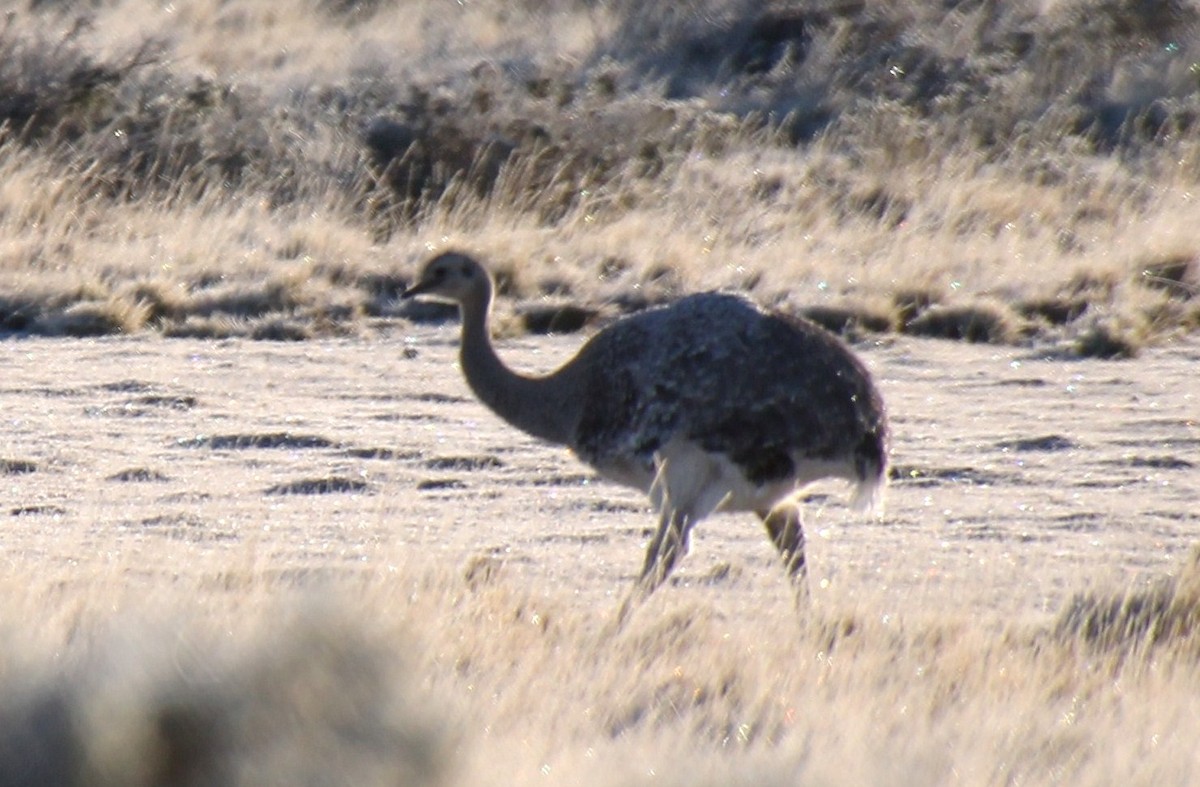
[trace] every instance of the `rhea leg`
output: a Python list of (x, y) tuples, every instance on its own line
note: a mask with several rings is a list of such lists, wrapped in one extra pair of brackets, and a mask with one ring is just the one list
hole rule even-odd
[(642, 570), (638, 582), (643, 596), (647, 596), (667, 579), (677, 563), (688, 551), (693, 518), (680, 511), (665, 511), (660, 517), (659, 526), (647, 549)]
[(688, 551), (691, 528), (720, 505), (729, 491), (719, 481), (719, 470), (712, 456), (687, 440), (672, 441), (655, 455), (655, 476), (649, 490), (651, 502), (659, 513), (658, 527), (647, 549), (641, 573), (634, 589), (622, 604), (618, 614), (618, 624), (622, 625), (636, 604), (643, 600), (668, 578), (678, 562)]
[(785, 569), (797, 592), (798, 600), (808, 596), (808, 588), (804, 534), (800, 509), (794, 502), (786, 502), (769, 511), (757, 511), (758, 515), (762, 520), (769, 536), (782, 558)]
[(689, 550), (690, 532), (696, 518), (684, 512), (677, 510), (665, 510), (661, 513), (656, 533), (648, 545), (641, 573), (634, 588), (622, 603), (617, 616), (618, 627), (623, 625), (637, 604), (644, 600), (668, 578), (678, 562)]

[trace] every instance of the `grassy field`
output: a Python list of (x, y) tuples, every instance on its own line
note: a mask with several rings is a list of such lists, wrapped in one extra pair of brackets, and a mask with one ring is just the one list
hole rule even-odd
[[(894, 473), (885, 516), (876, 521), (850, 512), (836, 487), (817, 487), (805, 507), (813, 604), (798, 611), (774, 551), (751, 515), (706, 519), (681, 570), (618, 632), (611, 630), (622, 595), (631, 588), (654, 517), (641, 495), (597, 480), (561, 450), (515, 432), (472, 399), (454, 364), (455, 328), (396, 325), (381, 336), (288, 342), (122, 337), (76, 340), (37, 337), (0, 343), (0, 405), (7, 437), (0, 455), (0, 521), (4, 521), (3, 630), (0, 773), (12, 783), (147, 784), (630, 784), (959, 783), (1188, 784), (1197, 776), (1197, 526), (1195, 341), (1147, 350), (1133, 361), (1065, 360), (1022, 349), (903, 337), (862, 348), (892, 411)], [(518, 368), (541, 369), (572, 352), (579, 337), (528, 337), (504, 342), (503, 353)]]
[[(1186, 550), (1196, 523), (1196, 408), (1188, 388), (1200, 319), (1200, 37), (1200, 6), (1183, 0), (1058, 2), (451, 2), (191, 0), (28, 0), (0, 19), (0, 389), (8, 437), (0, 443), (0, 515), (5, 522), (0, 784), (1185, 784), (1198, 779), (1200, 561)], [(523, 443), (479, 457), (467, 445), (519, 440), (472, 406), (448, 359), (453, 330), (414, 325), (446, 316), (398, 304), (396, 296), (431, 252), (466, 247), (490, 262), (501, 286), (500, 330), (542, 368), (571, 349), (558, 336), (700, 288), (732, 288), (817, 319), (853, 339), (879, 374), (896, 423), (895, 488), (885, 523), (852, 537), (835, 504), (816, 502), (825, 580), (813, 609), (795, 612), (768, 556), (739, 541), (702, 542), (718, 561), (655, 597), (623, 633), (607, 630), (651, 518), (639, 500), (598, 485), (567, 458)], [(520, 549), (523, 528), (548, 530), (546, 552)]]
[[(481, 252), (502, 272), (509, 302), (526, 312), (570, 305), (611, 314), (700, 288), (733, 287), (853, 331), (892, 331), (1005, 343), (1041, 343), (1085, 355), (1122, 356), (1198, 325), (1195, 219), (1200, 160), (1194, 129), (1200, 73), (1194, 3), (1101, 2), (920, 4), (695, 2), (657, 11), (617, 2), (461, 3), (310, 2), (286, 11), (255, 2), (58, 2), (11, 12), (0, 35), (0, 121), (4, 128), (0, 201), (0, 326), (56, 336), (157, 331), (172, 335), (295, 338), (361, 330), (364, 317), (392, 311), (395, 292), (429, 251), (459, 244)], [(513, 321), (515, 332), (546, 323)]]

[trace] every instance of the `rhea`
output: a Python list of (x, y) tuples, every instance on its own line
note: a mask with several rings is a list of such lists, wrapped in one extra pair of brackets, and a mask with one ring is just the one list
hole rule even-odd
[(547, 376), (515, 373), (496, 355), (488, 328), (495, 287), (486, 269), (470, 255), (451, 251), (431, 258), (403, 297), (432, 296), (458, 304), (461, 320), (460, 364), (470, 388), (485, 405), (514, 427), (550, 443), (565, 445), (604, 477), (647, 493), (658, 515), (657, 529), (648, 545), (637, 585), (621, 611), (648, 595), (668, 577), (688, 548), (692, 527), (714, 511), (753, 511), (762, 522), (800, 596), (807, 593), (805, 546), (799, 498), (806, 485), (823, 478), (843, 479), (853, 485), (853, 502), (859, 509), (875, 506), (886, 483), (888, 429), (883, 401), (866, 368), (838, 337), (804, 318), (764, 310), (745, 298), (725, 293), (700, 293), (620, 319), (592, 336), (572, 359)]

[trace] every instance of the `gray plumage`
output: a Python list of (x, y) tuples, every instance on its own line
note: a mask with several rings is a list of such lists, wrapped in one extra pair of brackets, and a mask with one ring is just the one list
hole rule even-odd
[(582, 459), (598, 467), (636, 457), (652, 469), (654, 454), (677, 437), (692, 441), (707, 451), (728, 456), (756, 484), (784, 479), (795, 473), (794, 453), (802, 458), (849, 461), (860, 483), (879, 477), (884, 461), (886, 433), (882, 402), (865, 369), (836, 337), (807, 320), (763, 311), (745, 299), (731, 294), (703, 293), (623, 319), (590, 340), (572, 362), (586, 365), (593, 377), (583, 390), (582, 417), (570, 444)]
[[(633, 600), (647, 595), (666, 578), (687, 548), (691, 527), (716, 509), (756, 511), (801, 592), (806, 593), (804, 539), (797, 498), (805, 484), (826, 477), (842, 478), (854, 485), (856, 506), (874, 505), (886, 482), (888, 432), (884, 404), (865, 367), (838, 338), (805, 319), (767, 311), (734, 294), (702, 293), (622, 319), (592, 336), (575, 357), (549, 375), (534, 377), (513, 373), (496, 355), (488, 333), (493, 287), (485, 268), (467, 255), (449, 251), (430, 260), (405, 296), (431, 295), (457, 302), (463, 320), (460, 360), (469, 385), (485, 404), (514, 426), (542, 439), (567, 446), (606, 477), (646, 492), (659, 513), (659, 526), (649, 546)], [(622, 607), (622, 619), (632, 607), (629, 601)]]

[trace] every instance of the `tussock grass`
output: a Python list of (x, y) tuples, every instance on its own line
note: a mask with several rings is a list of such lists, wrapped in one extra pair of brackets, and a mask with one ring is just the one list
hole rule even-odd
[(223, 315), (211, 318), (207, 318), (190, 315), (179, 321), (166, 321), (162, 328), (162, 334), (168, 337), (225, 339), (237, 336), (244, 336), (252, 330), (245, 322)]
[(1170, 304), (1170, 299), (1162, 293), (1140, 290), (1132, 293), (1123, 300), (1118, 308), (1106, 308), (1102, 305), (1091, 304), (1088, 309), (1078, 320), (1078, 329), (1074, 341), (1074, 349), (1080, 356), (1116, 359), (1135, 357), (1148, 342), (1168, 324), (1177, 325), (1178, 317), (1163, 318), (1163, 313), (1174, 311)]
[(82, 301), (74, 303), (62, 309), (40, 315), (34, 321), (31, 327), (36, 332), (54, 336), (84, 337), (137, 332), (147, 323), (151, 310), (143, 304), (111, 299), (104, 301)]
[(0, 460), (0, 474), (9, 475), (16, 475), (35, 472), (38, 468), (36, 462), (20, 459), (4, 458)]
[(1145, 262), (1141, 267), (1141, 281), (1148, 287), (1161, 289), (1174, 296), (1187, 299), (1195, 297), (1198, 293), (1196, 286), (1200, 281), (1200, 262), (1193, 254), (1182, 254), (1180, 255), (1170, 255)]
[[(0, 33), (0, 149), (0, 298), (7, 332), (135, 332), (292, 338), (355, 331), (366, 316), (389, 315), (397, 285), (419, 258), (447, 245), (469, 246), (495, 262), (505, 297), (519, 310), (550, 293), (581, 309), (638, 308), (700, 288), (733, 288), (815, 309), (844, 304), (883, 326), (871, 305), (893, 298), (901, 310), (895, 329), (913, 323), (903, 295), (924, 289), (969, 304), (990, 300), (1030, 319), (1023, 329), (959, 329), (976, 322), (926, 318), (934, 335), (1093, 347), (1098, 328), (1081, 318), (1084, 301), (1114, 313), (1136, 312), (1139, 289), (1161, 289), (1180, 305), (1148, 316), (1141, 342), (1155, 342), (1196, 325), (1193, 225), (1198, 150), (1191, 130), (1199, 95), (1190, 68), (1197, 14), (1191, 3), (1172, 3), (1151, 26), (1137, 4), (1110, 2), (960, 6), (948, 11), (911, 4), (757, 4), (712, 0), (669, 9), (627, 3), (441, 6), (310, 2), (283, 16), (252, 0), (193, 2), (176, 14), (146, 0), (119, 0), (84, 14), (72, 4), (42, 4), (11, 15)], [(1096, 44), (1081, 50), (1074, 43), (1083, 28)], [(1111, 285), (1084, 292), (1079, 277)]]
[(898, 321), (893, 305), (884, 301), (868, 302), (864, 301), (860, 303), (834, 304), (815, 304), (802, 307), (798, 313), (832, 332), (856, 337), (869, 333), (886, 333), (896, 329)]
[[(113, 0), (104, 4), (30, 3), (0, 20), (0, 331), (74, 336), (156, 330), (165, 335), (293, 340), (358, 330), (368, 321), (421, 316), (394, 302), (420, 258), (453, 245), (482, 254), (498, 273), (503, 331), (528, 332), (646, 307), (701, 288), (731, 288), (810, 314), (835, 330), (918, 330), (949, 338), (1066, 347), (1076, 355), (1120, 358), (1200, 325), (1195, 263), (1200, 171), (1197, 9), (1193, 2), (806, 3), (699, 0), (690, 3), (300, 2), (285, 11), (260, 0)], [(761, 603), (731, 610), (665, 594), (640, 611), (627, 630), (605, 638), (610, 612), (553, 588), (533, 588), (493, 557), (459, 572), (414, 565), (409, 553), (384, 554), (377, 564), (288, 561), (253, 543), (232, 557), (212, 546), (228, 528), (170, 512), (123, 523), (138, 533), (213, 528), (211, 540), (165, 539), (128, 559), (103, 548), (104, 534), (47, 527), (35, 550), (7, 552), (0, 625), (12, 632), (0, 661), (0, 773), (65, 784), (454, 783), (706, 784), (883, 783), (1195, 783), (1195, 565), (1171, 582), (1119, 592), (1088, 587), (1053, 620), (999, 620), (885, 608), (868, 596), (797, 614)], [(271, 504), (298, 493), (315, 509), (373, 495), (360, 478), (335, 466), (254, 489)], [(293, 448), (309, 436), (270, 431), (200, 438), (197, 449)], [(62, 517), (76, 502), (50, 499), (0, 508), (24, 528)], [(60, 469), (42, 455), (0, 459), (6, 480)], [(332, 612), (279, 614), (306, 593), (347, 600)], [(466, 486), (460, 478), (420, 478), (414, 492)], [(154, 477), (136, 468), (108, 482), (125, 489)]]
[[(805, 500), (813, 553), (813, 601), (798, 611), (773, 550), (752, 520), (726, 517), (701, 532), (681, 574), (614, 632), (613, 617), (632, 583), (653, 516), (639, 496), (600, 484), (549, 447), (519, 440), (465, 396), (447, 330), (426, 330), (408, 360), (406, 335), (379, 342), (322, 341), (306, 348), (249, 342), (11, 341), (6, 386), (14, 443), (0, 455), (5, 572), (0, 578), (0, 719), (10, 731), (48, 723), (38, 709), (65, 707), (48, 734), (0, 740), (0, 775), (18, 772), (4, 757), (51, 751), (39, 764), (98, 758), (115, 783), (293, 783), (302, 772), (321, 782), (611, 785), (764, 783), (1038, 783), (1052, 777), (1086, 784), (1195, 782), (1197, 657), (1182, 578), (1192, 567), (1170, 565), (1191, 536), (1190, 341), (1118, 368), (1032, 357), (1029, 350), (902, 341), (868, 352), (896, 416), (892, 499), (887, 520), (866, 522), (838, 510), (836, 488)], [(515, 343), (513, 360), (521, 369), (552, 363), (569, 340)], [(427, 742), (432, 777), (396, 777), (410, 766), (406, 729)], [(1110, 600), (1127, 598), (1144, 611), (1108, 613)], [(1066, 627), (1077, 596), (1086, 625)], [(1181, 579), (1170, 596), (1158, 589), (1176, 571)], [(1171, 634), (1116, 635), (1132, 627)], [(1081, 410), (1109, 417), (1072, 419)]]
[(1145, 339), (1144, 325), (1112, 316), (1090, 320), (1088, 325), (1078, 335), (1073, 346), (1075, 351), (1079, 356), (1106, 359), (1126, 359), (1136, 357), (1143, 346)]
[(1011, 344), (1023, 334), (1023, 325), (1012, 309), (1005, 304), (992, 300), (982, 300), (972, 304), (935, 304), (925, 309), (904, 324), (903, 331), (913, 335), (934, 337), (982, 343)]
[[(104, 569), (63, 582), (49, 577), (29, 583), (7, 608), (59, 598), (35, 640), (7, 653), (0, 715), (9, 734), (0, 754), (2, 770), (66, 784), (163, 784), (345, 781), (365, 784), (530, 783), (552, 777), (583, 784), (725, 784), (753, 773), (757, 783), (862, 783), (897, 773), (925, 784), (957, 776), (978, 783), (1039, 780), (1049, 771), (1089, 785), (1153, 778), (1181, 784), (1194, 777), (1195, 597), (1195, 554), (1175, 577), (1143, 590), (1081, 592), (1050, 624), (882, 614), (869, 603), (782, 616), (767, 627), (761, 610), (736, 615), (678, 598), (650, 604), (621, 632), (610, 630), (606, 610), (525, 586), (495, 558), (475, 560), (460, 573), (409, 567), (386, 575), (307, 574), (264, 563), (237, 568), (204, 563), (149, 599), (121, 601), (123, 620), (107, 611), (127, 590)], [(32, 661), (58, 647), (66, 650), (35, 667)]]
[(1099, 651), (1134, 654), (1165, 650), (1191, 661), (1200, 656), (1198, 633), (1200, 629), (1200, 549), (1195, 549), (1174, 576), (1164, 578), (1147, 588), (1115, 593), (1090, 592), (1077, 594), (1062, 611), (1054, 629), (1055, 636), (1067, 641), (1079, 641)]
[(13, 784), (110, 785), (257, 784), (264, 782), (394, 784), (444, 785), (451, 740), (440, 720), (420, 707), (393, 654), (355, 628), (314, 610), (262, 622), (263, 633), (230, 643), (201, 625), (173, 623), (119, 628), (99, 637), (101, 644), (65, 670), (32, 670), (19, 681), (11, 674), (0, 718), (6, 732), (0, 766)]
[(599, 313), (595, 310), (581, 307), (570, 304), (565, 304), (558, 306), (546, 306), (524, 309), (520, 315), (520, 320), (525, 331), (532, 334), (571, 333), (579, 331), (596, 319)]
[(317, 495), (343, 493), (359, 493), (367, 491), (369, 487), (368, 483), (361, 479), (342, 476), (332, 476), (323, 478), (309, 478), (273, 485), (264, 490), (264, 494), (273, 495)]

